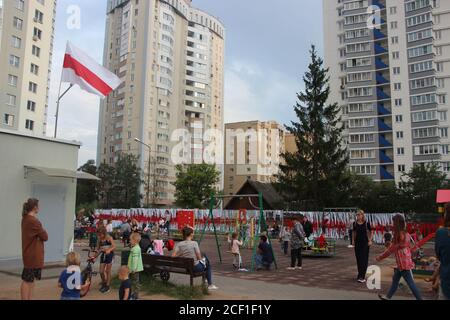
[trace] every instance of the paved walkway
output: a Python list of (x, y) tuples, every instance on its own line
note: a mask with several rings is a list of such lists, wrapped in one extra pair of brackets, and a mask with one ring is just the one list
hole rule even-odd
[[(214, 274), (230, 278), (242, 280), (257, 280), (265, 283), (285, 285), (295, 285), (316, 290), (321, 289), (338, 290), (335, 299), (342, 298), (341, 292), (358, 292), (362, 294), (374, 294), (368, 290), (366, 285), (356, 282), (357, 270), (354, 249), (347, 248), (347, 243), (341, 241), (337, 243), (336, 256), (331, 258), (303, 258), (303, 271), (289, 271), (285, 269), (290, 266), (290, 256), (285, 256), (281, 250), (281, 246), (278, 241), (273, 243), (278, 264), (278, 270), (254, 272), (237, 272), (233, 270), (232, 264), (233, 256), (227, 252), (228, 246), (226, 239), (220, 239), (221, 251), (224, 263), (220, 264), (214, 238), (210, 238), (201, 244), (201, 249), (209, 256), (213, 266)], [(372, 246), (368, 265), (379, 265), (382, 271), (382, 287), (381, 291), (385, 292), (389, 289), (393, 273), (393, 268), (396, 264), (394, 256), (379, 263), (375, 261), (375, 257), (384, 251), (384, 246)], [(416, 277), (416, 282), (425, 298), (432, 300), (433, 296), (429, 291), (431, 286), (423, 281), (423, 277)], [(242, 250), (243, 263), (246, 268), (250, 269), (252, 250)], [(406, 298), (412, 297), (409, 289), (405, 286), (397, 291), (397, 295)], [(427, 245), (426, 254), (433, 255), (432, 245)]]
[[(287, 271), (286, 267), (290, 265), (290, 257), (284, 256), (278, 243), (274, 243), (275, 253), (278, 260), (279, 270), (246, 273), (233, 271), (232, 264), (232, 256), (226, 253), (228, 246), (226, 239), (221, 239), (223, 261), (220, 265), (214, 239), (208, 236), (201, 245), (201, 249), (210, 257), (213, 265), (213, 274), (214, 282), (221, 289), (210, 294), (204, 300), (270, 300), (274, 299), (297, 300), (368, 300), (377, 299), (377, 292), (368, 290), (366, 286), (355, 281), (356, 271), (355, 261), (353, 250), (346, 247), (344, 242), (338, 245), (336, 258), (304, 258), (304, 269), (300, 271)], [(19, 292), (21, 267), (0, 265), (0, 300), (21, 298)], [(58, 265), (43, 270), (43, 280), (36, 285), (36, 299), (58, 299), (61, 290), (56, 287), (57, 278), (64, 266)], [(392, 258), (380, 264), (382, 271), (382, 290), (386, 291), (389, 287), (392, 274), (391, 266), (396, 263)], [(105, 295), (98, 292), (96, 288), (101, 279), (97, 277), (87, 300), (117, 300), (117, 292), (112, 292)], [(171, 277), (171, 283), (189, 285), (189, 277), (174, 274)], [(426, 298), (433, 299), (432, 295), (428, 293), (429, 287), (423, 280), (417, 278), (417, 283)], [(398, 290), (397, 299), (412, 299), (409, 289), (405, 288)], [(118, 244), (119, 249), (114, 261), (113, 274), (117, 273), (121, 261), (120, 257), (121, 245)], [(243, 250), (244, 264), (250, 267), (251, 250)], [(86, 261), (86, 252), (80, 251), (87, 245), (83, 242), (76, 244), (76, 250), (82, 254), (82, 261)], [(373, 263), (374, 257), (384, 249), (380, 245), (372, 249), (370, 263)], [(158, 300), (172, 299), (162, 295), (142, 297), (145, 299)], [(431, 254), (431, 246), (426, 250)]]

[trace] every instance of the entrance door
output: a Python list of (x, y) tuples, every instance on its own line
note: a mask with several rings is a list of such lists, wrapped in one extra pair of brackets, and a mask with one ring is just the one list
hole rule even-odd
[(64, 244), (65, 208), (66, 188), (58, 185), (33, 185), (33, 196), (39, 200), (39, 205), (40, 209), (38, 217), (47, 233), (48, 233), (49, 239), (45, 244), (45, 263), (64, 261)]

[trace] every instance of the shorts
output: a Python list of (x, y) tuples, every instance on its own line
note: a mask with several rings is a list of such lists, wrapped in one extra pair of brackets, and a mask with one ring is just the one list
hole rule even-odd
[(34, 283), (36, 279), (37, 280), (41, 280), (41, 275), (42, 269), (36, 269), (24, 268), (21, 277), (24, 282), (29, 283)]
[(105, 255), (107, 254), (102, 253), (100, 261), (101, 264), (112, 264), (113, 262), (114, 256), (114, 252), (110, 252), (112, 253)]

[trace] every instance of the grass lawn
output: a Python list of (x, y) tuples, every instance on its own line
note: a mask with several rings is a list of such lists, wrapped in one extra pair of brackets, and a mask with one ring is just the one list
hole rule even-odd
[[(149, 274), (141, 273), (140, 277), (141, 285), (141, 294), (150, 295), (165, 295), (176, 299), (183, 300), (199, 300), (204, 298), (204, 296), (208, 295), (208, 291), (206, 287), (202, 286), (195, 286), (191, 288), (190, 286), (177, 286), (171, 283), (170, 282), (166, 283), (159, 279)], [(112, 280), (111, 287), (118, 290), (120, 287), (120, 280), (116, 277)]]

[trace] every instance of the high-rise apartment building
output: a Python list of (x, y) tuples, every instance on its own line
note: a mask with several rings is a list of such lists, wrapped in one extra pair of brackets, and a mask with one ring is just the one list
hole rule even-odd
[[(191, 0), (108, 0), (104, 58), (104, 65), (119, 76), (123, 81), (122, 85), (101, 104), (98, 141), (98, 162), (114, 165), (121, 153), (140, 155), (141, 167), (146, 174), (150, 172), (151, 180), (149, 191), (151, 195), (150, 205), (161, 206), (170, 206), (174, 200), (174, 188), (171, 182), (175, 181), (175, 170), (173, 156), (184, 157), (187, 163), (202, 163), (205, 148), (204, 135), (210, 129), (223, 130), (224, 98), (224, 60), (225, 28), (218, 19), (192, 6)], [(185, 148), (179, 148), (181, 138)], [(135, 138), (140, 139), (144, 144), (135, 142)]]
[(0, 84), (0, 128), (20, 131), (35, 135), (46, 135), (48, 97), (53, 46), (56, 9), (56, 0), (0, 0), (0, 75), (1, 79)]
[(324, 0), (325, 63), (330, 68), (331, 88), (330, 102), (336, 102), (341, 105), (345, 132), (344, 140), (349, 149), (351, 171), (369, 176), (378, 181), (400, 181), (403, 173), (410, 170), (414, 165), (434, 162), (439, 164), (444, 172), (450, 172), (449, 108), (450, 72), (450, 1), (444, 0)]
[(263, 122), (259, 121), (251, 121), (247, 122), (242, 122), (225, 124), (226, 139), (225, 146), (224, 195), (234, 195), (242, 186), (249, 179), (254, 181), (268, 183), (277, 181), (275, 176), (279, 171), (279, 165), (281, 161), (281, 155), (285, 149), (285, 133), (281, 125), (274, 121)]

